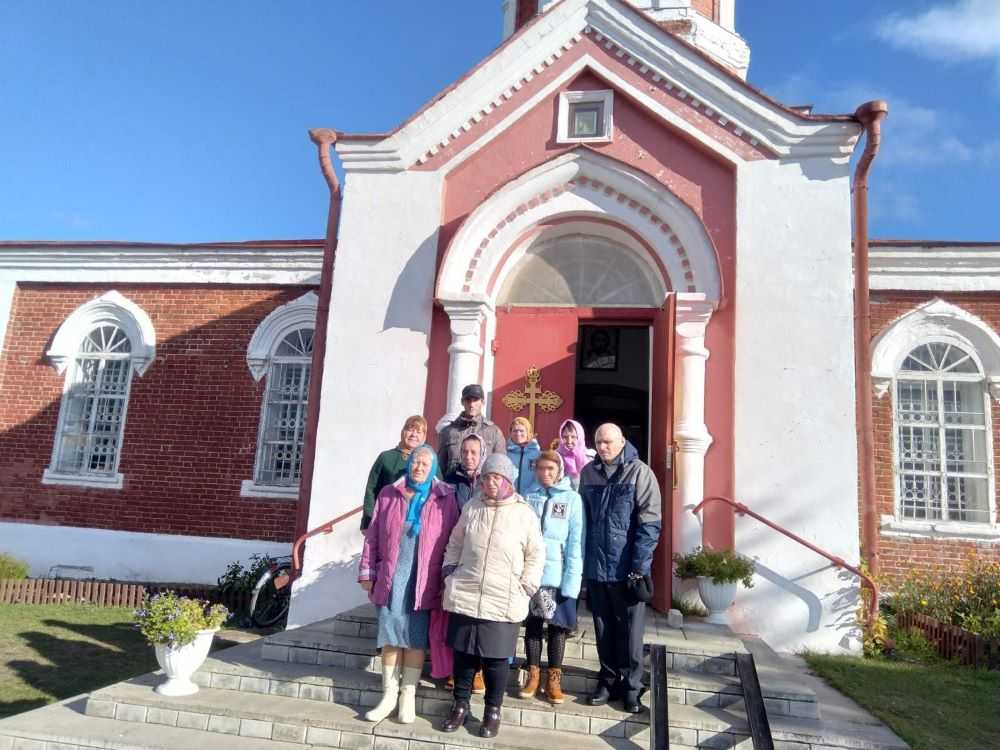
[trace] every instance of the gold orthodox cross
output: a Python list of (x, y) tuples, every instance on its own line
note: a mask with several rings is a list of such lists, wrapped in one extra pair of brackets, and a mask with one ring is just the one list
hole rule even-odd
[(563, 404), (563, 398), (551, 390), (542, 390), (540, 386), (541, 374), (537, 367), (529, 367), (526, 373), (526, 383), (523, 389), (510, 392), (502, 397), (502, 404), (512, 412), (517, 413), (527, 407), (529, 411), (528, 418), (534, 431), (535, 427), (536, 407), (545, 412), (553, 412)]

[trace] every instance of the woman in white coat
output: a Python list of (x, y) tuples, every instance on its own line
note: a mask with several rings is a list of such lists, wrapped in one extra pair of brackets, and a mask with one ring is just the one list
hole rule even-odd
[(499, 732), (502, 703), (521, 623), (528, 614), (529, 600), (539, 588), (545, 563), (545, 548), (538, 517), (522, 497), (514, 492), (515, 469), (507, 456), (493, 453), (483, 464), (479, 491), (464, 508), (446, 549), (444, 562), (445, 588), (442, 607), (449, 612), (448, 643), (454, 650), (454, 702), (451, 713), (442, 726), (444, 732), (456, 732), (468, 719), (470, 698), (475, 672), (482, 667), (486, 681), (485, 711), (479, 733), (483, 737), (494, 737)]

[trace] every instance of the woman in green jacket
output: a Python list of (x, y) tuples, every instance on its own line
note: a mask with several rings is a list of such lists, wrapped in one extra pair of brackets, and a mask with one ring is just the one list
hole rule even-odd
[(383, 488), (393, 483), (405, 474), (407, 461), (412, 451), (425, 443), (427, 432), (427, 422), (422, 415), (414, 415), (407, 418), (401, 431), (399, 444), (394, 447), (379, 454), (370, 471), (365, 492), (361, 525), (362, 530), (366, 530), (371, 521), (376, 499)]

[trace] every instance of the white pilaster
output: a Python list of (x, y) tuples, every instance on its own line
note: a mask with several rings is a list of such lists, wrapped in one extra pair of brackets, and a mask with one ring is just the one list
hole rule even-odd
[(0, 354), (2, 354), (4, 347), (13, 299), (16, 289), (16, 282), (7, 280), (0, 280)]
[(452, 340), (448, 350), (450, 359), (446, 411), (438, 425), (438, 429), (455, 418), (461, 411), (461, 391), (467, 385), (479, 382), (484, 351), (482, 345), (482, 325), (492, 311), (492, 303), (478, 295), (471, 295), (467, 298), (442, 301), (442, 306), (449, 317)]
[(677, 447), (674, 470), (677, 474), (677, 501), (673, 510), (673, 548), (675, 553), (686, 554), (702, 544), (701, 524), (692, 511), (704, 498), (705, 455), (713, 440), (705, 423), (705, 387), (706, 363), (710, 353), (705, 344), (705, 332), (714, 308), (703, 294), (677, 294), (675, 326), (676, 336), (674, 402), (675, 413), (674, 437)]

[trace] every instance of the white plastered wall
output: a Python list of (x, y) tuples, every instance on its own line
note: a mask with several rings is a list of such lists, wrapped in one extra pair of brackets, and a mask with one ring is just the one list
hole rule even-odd
[[(344, 185), (344, 200), (332, 292), (316, 456), (308, 526), (312, 529), (361, 504), (369, 469), (377, 454), (395, 444), (405, 417), (423, 411), (425, 393), (439, 224), (441, 215), (441, 177), (438, 173), (416, 172), (384, 173), (349, 172)], [(362, 538), (357, 515), (338, 525), (333, 533), (308, 542), (303, 573), (294, 590), (288, 627), (296, 627), (333, 616), (366, 600), (356, 581)]]
[[(739, 264), (736, 281), (735, 499), (851, 564), (859, 561), (859, 545), (854, 376), (850, 191), (848, 166), (818, 159), (799, 162), (758, 161), (741, 165), (738, 174), (738, 234)], [(773, 648), (785, 651), (858, 649), (854, 619), (860, 583), (855, 576), (833, 568), (825, 559), (750, 518), (736, 518), (736, 551), (757, 561), (756, 587), (739, 592), (733, 619), (735, 627), (760, 634)]]
[(290, 554), (291, 544), (226, 538), (131, 532), (86, 528), (4, 522), (0, 522), (0, 546), (4, 552), (29, 563), (29, 575), (36, 577), (46, 576), (55, 565), (79, 568), (74, 575), (81, 577), (130, 581), (215, 584), (229, 563), (239, 560), (245, 564), (253, 554), (277, 556)]

